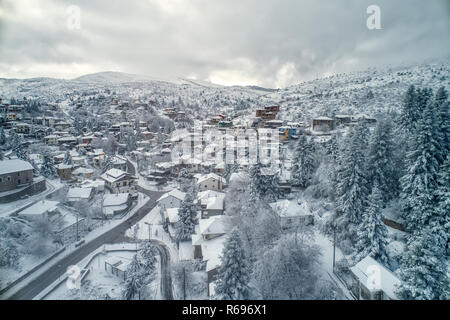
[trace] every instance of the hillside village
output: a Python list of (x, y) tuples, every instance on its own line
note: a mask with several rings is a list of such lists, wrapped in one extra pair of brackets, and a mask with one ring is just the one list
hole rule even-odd
[[(45, 79), (0, 81), (0, 294), (8, 294), (24, 275), (32, 277), (37, 266), (57, 260), (64, 254), (86, 250), (85, 258), (100, 246), (87, 250), (89, 243), (103, 238), (101, 245), (127, 244), (131, 255), (112, 250), (106, 253), (100, 269), (86, 264), (81, 283), (89, 294), (82, 298), (151, 299), (155, 296), (149, 284), (160, 286), (160, 299), (448, 299), (449, 258), (448, 155), (449, 139), (448, 62), (336, 76), (278, 90), (244, 87), (208, 87), (183, 80), (179, 83), (140, 81), (114, 82), (114, 75), (78, 79), (72, 82)], [(74, 298), (78, 293), (54, 295), (61, 291), (61, 283), (52, 284), (42, 298)], [(250, 158), (256, 139), (259, 148), (255, 159), (277, 157), (270, 166)], [(368, 267), (376, 267), (380, 281), (373, 287), (369, 282)], [(100, 282), (105, 275), (118, 286), (114, 294)], [(433, 266), (425, 265), (422, 254), (436, 262)], [(430, 275), (437, 277), (425, 284), (420, 280)], [(424, 271), (414, 272), (423, 263)], [(147, 268), (143, 279), (140, 268)]]

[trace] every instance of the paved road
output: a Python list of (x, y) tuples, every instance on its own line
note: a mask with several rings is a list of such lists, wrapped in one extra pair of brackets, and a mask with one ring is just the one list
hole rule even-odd
[(162, 298), (165, 300), (173, 300), (172, 283), (171, 279), (170, 264), (170, 254), (169, 249), (165, 245), (158, 241), (152, 240), (156, 247), (160, 255), (161, 259), (161, 288)]
[(113, 243), (118, 238), (122, 236), (128, 228), (135, 224), (145, 216), (148, 212), (154, 208), (156, 204), (155, 200), (159, 198), (162, 194), (161, 192), (148, 191), (145, 193), (151, 197), (146, 204), (142, 207), (132, 216), (117, 226), (101, 235), (73, 252), (61, 260), (55, 265), (50, 268), (28, 284), (22, 288), (9, 298), (9, 300), (31, 300), (38, 294), (64, 274), (70, 265), (75, 265), (91, 253), (104, 244)]

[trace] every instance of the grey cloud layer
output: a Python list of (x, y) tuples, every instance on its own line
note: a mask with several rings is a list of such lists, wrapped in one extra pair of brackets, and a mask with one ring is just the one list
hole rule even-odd
[[(73, 0), (0, 0), (0, 77), (56, 76), (61, 77), (73, 77), (84, 73), (111, 70), (143, 74), (164, 78), (177, 76), (190, 77), (230, 84), (250, 83), (273, 87), (289, 85), (300, 81), (338, 72), (352, 71), (380, 64), (419, 61), (427, 58), (447, 56), (450, 52), (450, 7), (447, 1), (400, 0), (396, 1), (333, 0), (283, 0), (279, 1), (233, 0), (137, 0), (125, 1), (117, 0), (101, 1)], [(382, 30), (369, 31), (366, 27), (366, 7), (374, 3), (381, 7)], [(78, 5), (81, 10), (81, 30), (66, 29), (66, 10), (69, 5)]]

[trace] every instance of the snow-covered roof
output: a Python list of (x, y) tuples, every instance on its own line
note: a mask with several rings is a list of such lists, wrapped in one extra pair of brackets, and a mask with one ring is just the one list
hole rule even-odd
[(67, 198), (71, 199), (72, 198), (85, 199), (89, 199), (92, 193), (93, 189), (90, 187), (85, 187), (83, 188), (77, 187), (73, 188), (70, 188), (67, 194)]
[(207, 180), (211, 179), (218, 180), (222, 181), (222, 183), (226, 183), (226, 180), (220, 176), (214, 173), (209, 173), (209, 174), (201, 176), (198, 180), (197, 183), (199, 184)]
[(41, 215), (47, 212), (49, 212), (54, 211), (59, 203), (58, 201), (42, 200), (25, 209), (20, 212), (19, 211), (19, 215), (24, 215), (28, 216), (33, 215)]
[(211, 235), (224, 234), (228, 232), (230, 230), (231, 226), (231, 218), (228, 216), (220, 215), (218, 216), (213, 216), (209, 218), (205, 219), (200, 219), (199, 222), (199, 230), (202, 235)]
[(208, 198), (206, 206), (207, 211), (208, 210), (223, 210), (224, 208), (224, 198), (219, 196), (220, 197), (214, 197)]
[[(398, 299), (397, 295), (395, 294), (396, 288), (401, 282), (396, 275), (386, 268), (381, 264), (369, 256), (367, 256), (351, 268), (352, 273), (357, 277), (359, 281), (371, 291), (373, 292), (381, 290), (392, 299)], [(375, 276), (379, 275), (379, 281), (376, 279), (368, 285), (368, 279), (369, 275)]]
[(216, 268), (220, 265), (220, 259), (227, 236), (221, 236), (207, 241), (203, 241), (201, 245), (202, 251), (203, 261), (207, 261), (206, 268), (206, 272), (210, 271)]
[(116, 194), (106, 194), (103, 201), (103, 206), (119, 206), (127, 203), (128, 199), (129, 199), (130, 195), (129, 193), (120, 193)]
[(311, 213), (305, 201), (300, 204), (299, 205), (298, 201), (292, 200), (281, 200), (273, 203), (270, 203), (270, 205), (275, 212), (281, 217), (291, 217), (311, 214)]
[(171, 223), (175, 223), (179, 221), (179, 217), (178, 212), (179, 212), (179, 208), (168, 208), (170, 209), (166, 209), (166, 213), (169, 221)]
[(177, 189), (174, 189), (169, 192), (162, 195), (157, 201), (158, 202), (170, 196), (174, 197), (182, 201), (183, 201), (186, 195), (187, 194)]
[(33, 170), (33, 169), (32, 165), (28, 162), (18, 159), (15, 159), (11, 160), (6, 160), (0, 161), (0, 174), (5, 174), (18, 172), (28, 170)]

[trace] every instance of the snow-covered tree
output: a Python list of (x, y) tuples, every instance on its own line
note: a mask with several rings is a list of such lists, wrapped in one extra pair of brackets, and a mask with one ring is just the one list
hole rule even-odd
[(221, 257), (221, 264), (218, 272), (216, 289), (215, 290), (217, 297), (224, 300), (245, 300), (249, 299), (250, 291), (249, 283), (250, 279), (250, 270), (239, 233), (236, 229), (233, 229), (225, 243)]
[(263, 167), (260, 163), (258, 163), (250, 167), (249, 173), (250, 181), (249, 192), (249, 196), (250, 202), (254, 203), (260, 200), (268, 202), (273, 202), (277, 200), (280, 196), (279, 183), (279, 178), (278, 173), (275, 172), (270, 168)]
[(40, 168), (40, 172), (44, 177), (49, 178), (53, 178), (57, 176), (57, 172), (55, 167), (54, 164), (52, 156), (49, 154), (44, 154), (42, 164)]
[(156, 265), (157, 261), (156, 257), (158, 253), (154, 244), (149, 241), (145, 241), (140, 244), (140, 248), (138, 252), (137, 257), (141, 264), (143, 278), (144, 284), (147, 284), (153, 280), (155, 276)]
[(390, 119), (384, 118), (379, 120), (370, 140), (368, 156), (368, 176), (371, 180), (372, 184), (377, 184), (384, 201), (392, 199), (398, 193), (398, 181), (395, 154), (395, 147), (393, 139), (392, 127), (392, 123)]
[(336, 204), (337, 224), (339, 228), (339, 234), (346, 235), (351, 239), (352, 233), (356, 231), (353, 227), (357, 226), (361, 220), (361, 216), (365, 209), (367, 204), (367, 199), (370, 193), (369, 184), (367, 177), (366, 159), (365, 155), (368, 142), (368, 130), (362, 121), (357, 126), (348, 133), (340, 151), (339, 165), (335, 174), (337, 183), (336, 190)]
[(190, 240), (192, 235), (195, 233), (195, 225), (197, 222), (197, 212), (196, 207), (193, 202), (193, 196), (189, 193), (187, 193), (184, 200), (182, 202), (180, 208), (178, 212), (179, 216), (179, 220), (176, 226), (176, 233), (175, 238), (177, 242), (182, 241)]
[(368, 255), (381, 262), (388, 265), (389, 261), (387, 253), (387, 228), (382, 219), (382, 213), (383, 195), (378, 187), (377, 183), (375, 183), (368, 201), (369, 205), (362, 215), (362, 219), (358, 229), (356, 247), (356, 259), (359, 261)]
[(6, 142), (6, 138), (3, 127), (0, 127), (0, 145), (4, 145)]
[(411, 149), (406, 155), (407, 173), (400, 180), (402, 189), (401, 196), (403, 203), (404, 210), (403, 215), (409, 229), (414, 230), (423, 225), (427, 224), (434, 212), (435, 204), (434, 194), (437, 184), (437, 177), (439, 170), (439, 166), (443, 161), (442, 157), (440, 133), (438, 132), (436, 115), (430, 102), (423, 113), (423, 117), (419, 122), (413, 135), (411, 141)]
[(443, 251), (448, 250), (450, 245), (450, 175), (450, 157), (447, 157), (445, 162), (441, 165), (438, 176), (438, 186), (435, 193), (437, 203), (434, 214), (429, 223), (431, 229), (434, 234), (441, 239), (440, 245)]
[(297, 145), (295, 150), (294, 163), (292, 170), (292, 184), (299, 187), (304, 188), (308, 187), (311, 181), (313, 175), (316, 168), (315, 157), (315, 147), (312, 141), (309, 141), (306, 135), (301, 135), (298, 140)]
[(399, 126), (408, 133), (414, 132), (416, 125), (421, 118), (422, 113), (429, 101), (432, 95), (431, 89), (426, 88), (422, 89), (418, 88), (418, 89), (411, 85), (408, 89), (405, 96), (400, 115), (399, 120)]
[(122, 293), (124, 300), (132, 300), (137, 294), (140, 300), (140, 295), (141, 289), (144, 285), (143, 280), (144, 278), (143, 273), (143, 269), (141, 263), (136, 254), (133, 258), (126, 271), (125, 287)]
[(450, 152), (450, 104), (448, 100), (448, 94), (445, 88), (441, 87), (436, 93), (433, 103), (438, 120), (438, 131), (441, 136), (441, 142), (443, 155), (442, 158), (445, 159)]
[(256, 262), (253, 270), (252, 283), (258, 298), (267, 299), (290, 299), (294, 300), (303, 299), (312, 299), (316, 298), (315, 291), (317, 287), (318, 273), (318, 265), (321, 253), (317, 245), (312, 244), (309, 238), (300, 233), (290, 233), (282, 236), (274, 245), (267, 248), (260, 256)]
[(64, 158), (63, 163), (68, 165), (72, 165), (72, 157), (68, 149), (65, 153), (65, 154)]
[(447, 274), (447, 269), (446, 260), (439, 243), (439, 239), (430, 228), (425, 227), (421, 230), (415, 231), (409, 238), (402, 259), (402, 264), (398, 273), (401, 279), (401, 285), (397, 292), (401, 298), (405, 299), (426, 300), (445, 299), (446, 300), (450, 299), (450, 283)]

